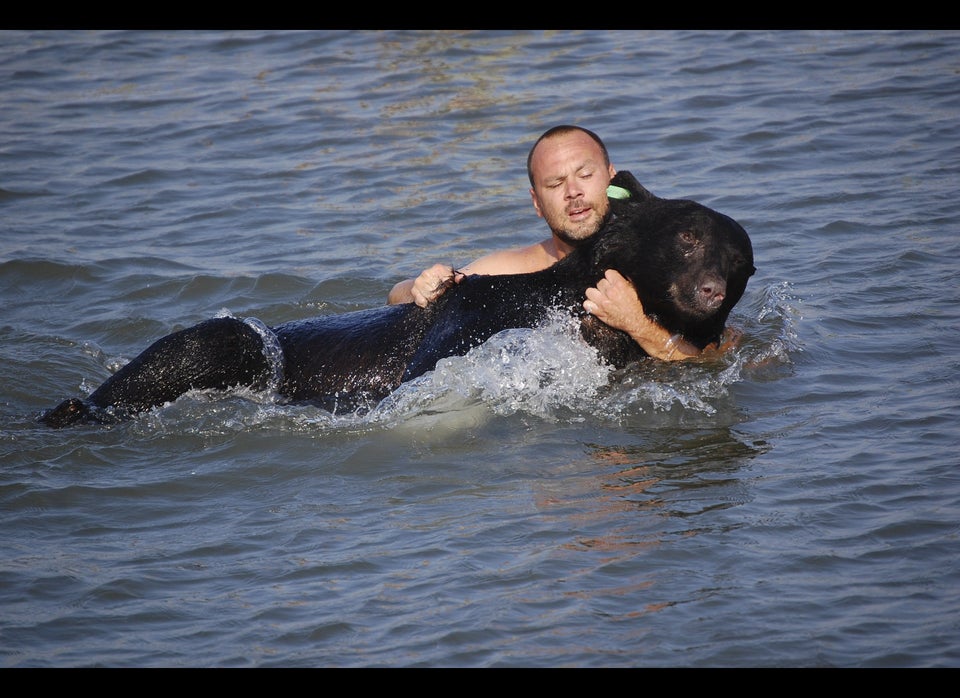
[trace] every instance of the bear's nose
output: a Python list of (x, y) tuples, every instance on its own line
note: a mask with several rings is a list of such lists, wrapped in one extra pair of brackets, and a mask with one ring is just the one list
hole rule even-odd
[(700, 285), (698, 291), (700, 302), (709, 307), (719, 306), (722, 302), (725, 296), (726, 290), (725, 282), (718, 278), (710, 278), (704, 280)]

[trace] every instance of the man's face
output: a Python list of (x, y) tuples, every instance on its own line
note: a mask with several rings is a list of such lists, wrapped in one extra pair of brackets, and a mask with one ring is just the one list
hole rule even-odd
[(543, 217), (552, 231), (568, 244), (575, 245), (597, 233), (610, 207), (606, 190), (616, 169), (605, 164), (601, 149), (587, 134), (576, 131), (547, 138), (537, 146), (531, 161), (531, 170), (533, 174), (533, 187), (530, 191), (538, 216)]

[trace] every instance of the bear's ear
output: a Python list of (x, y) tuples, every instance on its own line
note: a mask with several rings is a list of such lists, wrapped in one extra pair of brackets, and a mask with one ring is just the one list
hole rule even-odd
[(620, 170), (615, 174), (610, 183), (611, 185), (628, 191), (630, 195), (628, 200), (636, 202), (655, 199), (657, 198), (642, 186), (632, 173), (626, 170)]

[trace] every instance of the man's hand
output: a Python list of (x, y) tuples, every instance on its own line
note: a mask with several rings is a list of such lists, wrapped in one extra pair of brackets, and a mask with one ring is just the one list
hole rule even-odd
[(610, 326), (627, 332), (632, 335), (638, 333), (642, 336), (650, 325), (657, 326), (645, 316), (642, 304), (633, 286), (616, 270), (607, 270), (597, 286), (586, 289), (586, 299), (583, 304), (584, 310)]
[(435, 300), (447, 290), (464, 278), (464, 275), (448, 265), (436, 264), (421, 273), (414, 281), (410, 291), (414, 303), (421, 307), (425, 307)]
[(651, 356), (664, 360), (680, 360), (700, 355), (700, 350), (694, 345), (685, 341), (680, 335), (671, 335), (669, 331), (653, 321), (645, 314), (642, 303), (631, 283), (618, 272), (614, 270), (607, 270), (597, 286), (586, 290), (586, 299), (583, 304), (584, 310), (613, 328), (627, 332), (641, 348)]

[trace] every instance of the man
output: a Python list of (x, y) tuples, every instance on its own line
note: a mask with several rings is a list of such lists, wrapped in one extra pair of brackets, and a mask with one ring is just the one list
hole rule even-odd
[[(616, 172), (603, 141), (594, 133), (578, 126), (562, 125), (547, 130), (536, 142), (527, 157), (528, 176), (531, 184), (530, 194), (538, 217), (544, 218), (552, 233), (550, 238), (530, 246), (493, 252), (457, 270), (447, 265), (436, 264), (422, 272), (416, 279), (408, 279), (395, 285), (388, 295), (388, 304), (414, 302), (423, 308), (468, 274), (495, 275), (535, 272), (551, 266), (600, 229), (609, 212), (607, 188)], [(674, 335), (647, 317), (632, 285), (618, 272), (608, 269), (595, 288), (588, 288), (583, 306), (586, 311), (612, 327), (625, 331), (651, 356), (663, 360), (680, 360), (700, 355), (701, 351), (678, 335)]]

